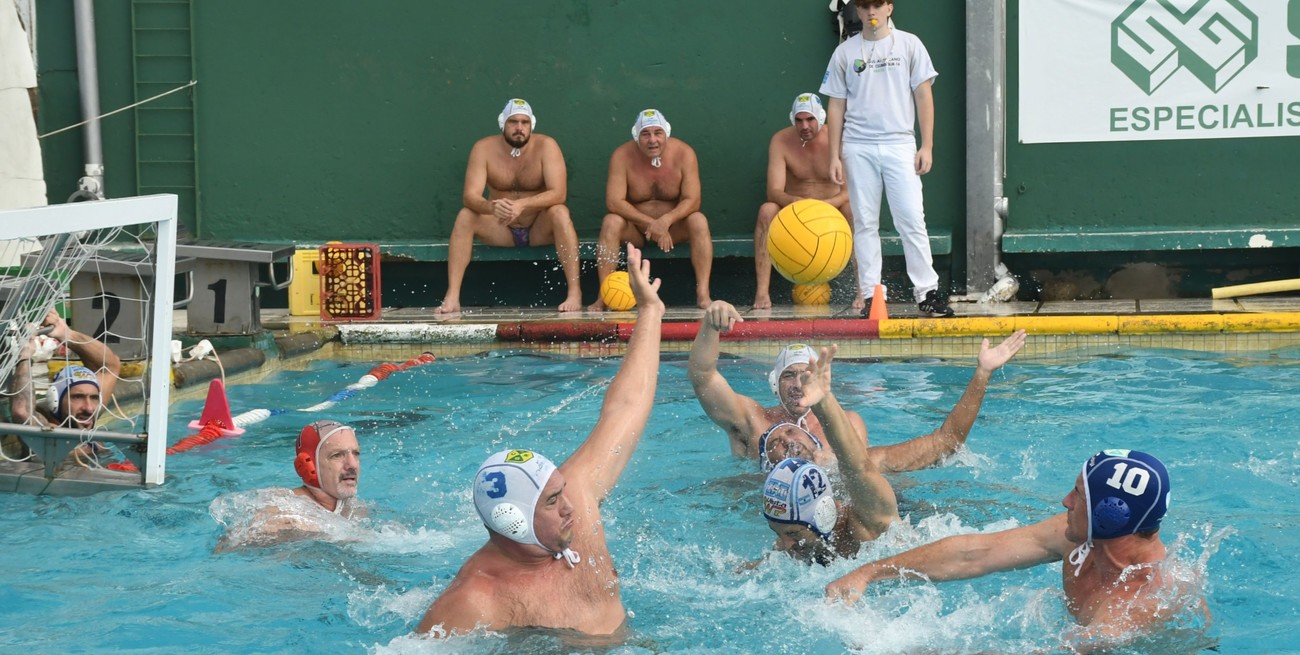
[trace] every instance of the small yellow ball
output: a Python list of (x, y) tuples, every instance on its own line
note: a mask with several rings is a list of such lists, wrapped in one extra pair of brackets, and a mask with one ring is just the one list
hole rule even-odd
[(600, 296), (607, 308), (616, 311), (625, 311), (636, 307), (636, 300), (630, 286), (629, 274), (625, 271), (617, 271), (608, 275), (600, 285)]
[(820, 284), (795, 284), (792, 291), (792, 296), (793, 300), (796, 305), (829, 305), (831, 298), (831, 289), (828, 283)]

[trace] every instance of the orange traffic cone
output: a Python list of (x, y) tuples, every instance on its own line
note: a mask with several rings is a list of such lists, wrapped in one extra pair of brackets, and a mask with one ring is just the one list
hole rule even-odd
[(888, 319), (886, 299), (885, 298), (885, 289), (883, 284), (877, 284), (874, 291), (869, 311), (868, 319), (873, 320), (880, 321)]
[(214, 378), (210, 383), (209, 391), (200, 420), (189, 423), (189, 429), (201, 429), (211, 422), (218, 421), (221, 425), (221, 434), (225, 436), (231, 436), (243, 434), (244, 430), (235, 426), (230, 410), (227, 396), (222, 381)]

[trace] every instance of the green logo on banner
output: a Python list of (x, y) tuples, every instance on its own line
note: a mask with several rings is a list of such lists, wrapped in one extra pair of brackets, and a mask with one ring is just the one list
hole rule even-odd
[[(1287, 23), (1289, 32), (1298, 39), (1300, 39), (1300, 0), (1291, 0), (1289, 4), (1288, 17)], [(1300, 78), (1300, 45), (1290, 45), (1287, 49), (1287, 70), (1289, 75), (1294, 78)]]
[[(1135, 0), (1111, 25), (1111, 62), (1150, 96), (1179, 69), (1185, 68), (1211, 90), (1217, 92), (1255, 60), (1258, 54), (1258, 17), (1239, 0)], [(1290, 27), (1296, 32), (1299, 0), (1291, 0)], [(1290, 67), (1300, 55), (1293, 47), (1289, 54), (1289, 70), (1296, 76), (1296, 70)]]

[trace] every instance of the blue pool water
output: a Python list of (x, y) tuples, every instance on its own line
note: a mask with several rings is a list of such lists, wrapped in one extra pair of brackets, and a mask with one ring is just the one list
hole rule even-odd
[[(298, 484), (291, 465), (293, 437), (309, 417), (299, 413), (272, 417), (241, 436), (169, 458), (166, 486), (77, 498), (0, 495), (0, 652), (83, 653), (501, 653), (585, 650), (549, 634), (486, 635), (439, 642), (405, 636), (486, 534), (473, 511), (467, 483), (485, 455), (507, 446), (533, 448), (561, 461), (587, 434), (618, 361), (499, 355), (448, 359), (395, 374), (328, 413), (359, 428), (363, 453), (361, 488), (373, 516), (339, 543), (310, 542), (212, 555), (222, 530), (211, 511), (239, 511), (250, 489)], [(1159, 351), (1055, 365), (1014, 362), (996, 375), (966, 451), (949, 466), (893, 477), (907, 524), (865, 547), (861, 557), (872, 559), (956, 532), (1024, 524), (1057, 513), (1083, 459), (1105, 446), (1153, 451), (1165, 460), (1173, 477), (1173, 501), (1162, 535), (1180, 561), (1205, 570), (1204, 585), (1215, 620), (1208, 635), (1222, 653), (1271, 653), (1296, 649), (1300, 591), (1294, 556), (1300, 549), (1296, 492), (1300, 476), (1300, 352), (1233, 357)], [(746, 574), (735, 569), (770, 549), (772, 539), (759, 514), (759, 483), (753, 462), (732, 458), (723, 435), (703, 415), (686, 379), (684, 359), (665, 359), (652, 424), (604, 512), (634, 636), (617, 653), (1022, 652), (1051, 647), (1071, 624), (1060, 601), (1060, 565), (942, 584), (882, 584), (852, 609), (821, 603), (822, 586), (855, 566), (847, 560), (822, 570), (777, 557)], [(969, 362), (839, 363), (835, 370), (839, 398), (866, 417), (873, 443), (893, 443), (937, 427), (970, 378)], [(364, 375), (374, 364), (318, 361), (302, 371), (281, 371), (260, 384), (230, 388), (232, 410), (308, 407)], [(766, 400), (766, 362), (738, 358), (722, 364), (736, 391)], [(200, 400), (173, 407), (173, 442), (201, 412)], [(1190, 637), (1170, 652), (1206, 645)]]

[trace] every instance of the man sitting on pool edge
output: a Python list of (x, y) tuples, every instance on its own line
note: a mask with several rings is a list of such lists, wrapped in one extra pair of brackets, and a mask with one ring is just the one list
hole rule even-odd
[[(319, 538), (328, 534), (331, 523), (343, 519), (365, 518), (369, 512), (357, 499), (361, 464), (359, 444), (353, 428), (331, 420), (319, 420), (304, 427), (296, 440), (294, 467), (304, 484), (294, 489), (276, 488), (261, 490), (257, 493), (257, 502), (263, 506), (249, 517), (238, 507), (232, 507), (228, 517), (232, 524), (217, 545), (216, 552), (225, 552), (240, 546), (266, 546), (294, 540)], [(213, 502), (212, 513), (219, 522), (226, 523), (227, 513), (221, 497)]]
[(636, 448), (652, 408), (658, 378), (661, 323), (665, 308), (658, 294), (659, 280), (650, 281), (650, 263), (642, 260), (639, 249), (627, 245), (628, 272), (638, 311), (635, 326), (620, 368), (609, 386), (597, 422), (585, 442), (558, 467), (542, 456), (529, 450), (506, 450), (490, 456), (475, 475), (472, 489), (476, 509), (488, 530), (488, 541), (468, 559), (427, 611), (415, 631), (442, 637), (467, 633), (479, 628), (497, 632), (514, 626), (572, 630), (590, 635), (619, 635), (626, 629), (626, 612), (622, 603), (618, 574), (609, 551), (600, 506), (617, 483)]

